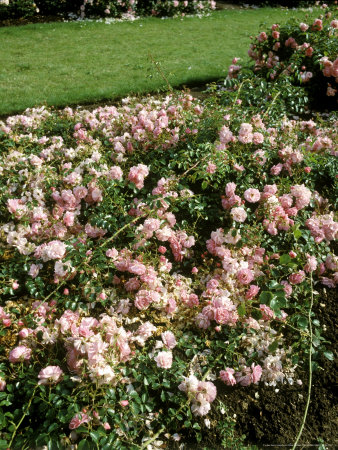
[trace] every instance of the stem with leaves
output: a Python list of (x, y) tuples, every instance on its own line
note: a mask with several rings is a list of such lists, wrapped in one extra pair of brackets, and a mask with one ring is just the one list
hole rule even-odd
[(311, 300), (310, 307), (308, 312), (309, 328), (309, 336), (310, 340), (309, 349), (309, 375), (308, 390), (307, 401), (305, 410), (302, 423), (295, 442), (291, 450), (295, 450), (303, 431), (305, 425), (309, 407), (311, 397), (312, 383), (312, 351), (313, 335), (311, 317), (312, 310), (313, 304), (313, 285), (312, 272), (310, 272), (310, 280), (311, 296)]

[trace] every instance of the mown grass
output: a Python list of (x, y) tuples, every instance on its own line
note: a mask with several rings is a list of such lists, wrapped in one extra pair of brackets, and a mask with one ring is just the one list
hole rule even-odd
[(23, 26), (0, 28), (0, 114), (8, 114), (42, 104), (60, 106), (116, 99), (133, 93), (155, 92), (168, 87), (151, 60), (157, 61), (173, 87), (211, 81), (225, 76), (227, 68), (234, 56), (245, 58), (250, 41), (248, 37), (257, 33), (260, 25), (284, 22), (292, 17), (304, 18), (304, 12), (269, 8), (254, 10), (230, 10), (216, 11), (206, 18), (191, 17), (180, 19), (168, 19), (146, 18), (132, 22), (116, 23), (109, 25), (98, 22), (80, 22), (33, 24)]

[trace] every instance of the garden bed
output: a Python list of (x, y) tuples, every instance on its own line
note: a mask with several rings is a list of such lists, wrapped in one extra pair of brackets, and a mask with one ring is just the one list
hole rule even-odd
[[(246, 444), (279, 448), (294, 445), (337, 445), (333, 361), (336, 353), (334, 290), (338, 280), (338, 259), (334, 252), (338, 231), (336, 218), (337, 148), (337, 113), (294, 116), (287, 103), (290, 97), (301, 107), (305, 90), (297, 88), (297, 76), (263, 84), (265, 104), (255, 104), (251, 88), (261, 74), (231, 66), (224, 91), (211, 91), (202, 103), (187, 92), (171, 92), (164, 96), (125, 98), (118, 105), (56, 110), (40, 107), (0, 121), (0, 195), (0, 283), (0, 448), (56, 448), (99, 449), (237, 448)], [(319, 80), (324, 91), (335, 72), (334, 48), (338, 23), (327, 14), (328, 23), (315, 21), (311, 31), (317, 46), (312, 52), (313, 81)], [(254, 55), (263, 71), (270, 66), (263, 52)], [(278, 26), (256, 38), (275, 46), (271, 34)], [(322, 62), (316, 57), (323, 47), (331, 51)], [(240, 77), (244, 72), (252, 77), (246, 87)], [(294, 57), (288, 50), (282, 64)], [(288, 92), (281, 89), (288, 82)]]

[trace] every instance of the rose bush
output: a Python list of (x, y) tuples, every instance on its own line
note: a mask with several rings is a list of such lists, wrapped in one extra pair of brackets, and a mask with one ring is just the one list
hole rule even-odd
[(137, 0), (53, 0), (2, 0), (0, 3), (0, 20), (5, 20), (13, 18), (27, 18), (39, 15), (50, 15), (54, 16), (58, 15), (68, 19), (70, 13), (73, 17), (86, 18), (92, 17), (101, 18), (120, 18), (118, 17), (133, 18), (141, 15), (168, 16), (179, 16), (189, 14), (205, 14), (216, 8), (216, 2), (212, 0), (190, 0), (186, 1), (164, 0), (153, 0), (149, 1)]
[[(142, 100), (125, 98), (120, 107), (100, 107), (93, 111), (67, 109), (57, 112), (43, 108), (33, 109), (0, 123), (1, 161), (1, 288), (2, 304), (0, 311), (2, 338), (1, 388), (3, 393), (1, 436), (8, 446), (69, 445), (76, 442), (83, 447), (89, 438), (103, 448), (145, 445), (157, 434), (170, 441), (185, 433), (180, 421), (200, 440), (208, 411), (216, 407), (220, 383), (241, 386), (301, 382), (308, 345), (308, 314), (312, 283), (332, 288), (337, 284), (337, 259), (331, 246), (338, 232), (334, 216), (336, 197), (333, 190), (336, 173), (336, 117), (312, 120), (281, 119), (250, 112), (236, 105), (224, 107), (215, 96), (204, 105), (187, 94)], [(320, 334), (320, 326), (313, 315), (313, 326), (316, 330), (316, 356), (323, 352), (331, 357)]]
[[(261, 31), (253, 40), (248, 53), (255, 65), (242, 65), (236, 57), (229, 69), (228, 76), (224, 83), (226, 89), (237, 93), (237, 100), (243, 102), (243, 106), (256, 106), (262, 105), (262, 97), (267, 101), (274, 99), (274, 110), (284, 114), (288, 111), (297, 114), (305, 112), (308, 107), (320, 109), (337, 109), (337, 98), (338, 36), (337, 32), (338, 22), (336, 18), (337, 6), (330, 8), (326, 6), (323, 10), (324, 15), (310, 23), (291, 21), (284, 25), (274, 24), (269, 30)], [(227, 92), (224, 96), (227, 101), (229, 96)]]

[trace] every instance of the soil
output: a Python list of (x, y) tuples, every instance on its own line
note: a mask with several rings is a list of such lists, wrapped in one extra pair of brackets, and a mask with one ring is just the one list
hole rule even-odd
[[(218, 396), (228, 407), (230, 416), (236, 415), (236, 424), (235, 431), (238, 436), (245, 435), (245, 445), (274, 450), (288, 449), (293, 446), (302, 423), (307, 399), (308, 387), (308, 372), (299, 375), (303, 381), (303, 385), (278, 385), (274, 387), (267, 387), (262, 384), (244, 388), (239, 386), (229, 387), (223, 384), (217, 384)], [(323, 356), (319, 361), (320, 369), (313, 373), (311, 400), (305, 426), (298, 445), (306, 447), (318, 447), (321, 442), (329, 449), (338, 448), (338, 408), (335, 396), (337, 389), (337, 363), (330, 361)], [(324, 337), (331, 343), (327, 346), (336, 353), (337, 347), (337, 338), (335, 334), (336, 300), (335, 291), (322, 289), (319, 296), (320, 300), (313, 310), (321, 324), (325, 325)], [(220, 437), (216, 435), (214, 425), (223, 420), (222, 415), (208, 414), (212, 426), (210, 430), (206, 427), (202, 429), (203, 441), (202, 445), (191, 444), (183, 448), (187, 449), (215, 450), (223, 449)]]
[[(307, 398), (308, 384), (308, 375), (303, 377), (303, 385), (287, 386), (289, 385), (277, 386), (279, 392), (275, 393), (275, 388), (266, 389), (263, 385), (256, 388), (235, 390), (226, 397), (233, 412), (237, 414), (237, 431), (246, 435), (248, 442), (263, 446), (275, 446), (280, 449), (289, 447), (294, 443), (302, 422)], [(298, 445), (316, 445), (321, 438), (329, 448), (338, 448), (338, 407), (334, 397), (337, 387), (337, 364), (323, 356), (319, 362), (322, 367), (313, 374), (313, 384), (311, 396), (311, 401), (305, 426)], [(335, 334), (335, 319), (336, 315), (335, 296), (335, 291), (322, 289), (319, 303), (314, 307), (314, 311), (320, 323), (326, 326), (324, 337), (331, 342), (330, 346), (333, 350), (337, 350), (337, 338)], [(255, 392), (259, 393), (259, 398), (255, 399)]]

